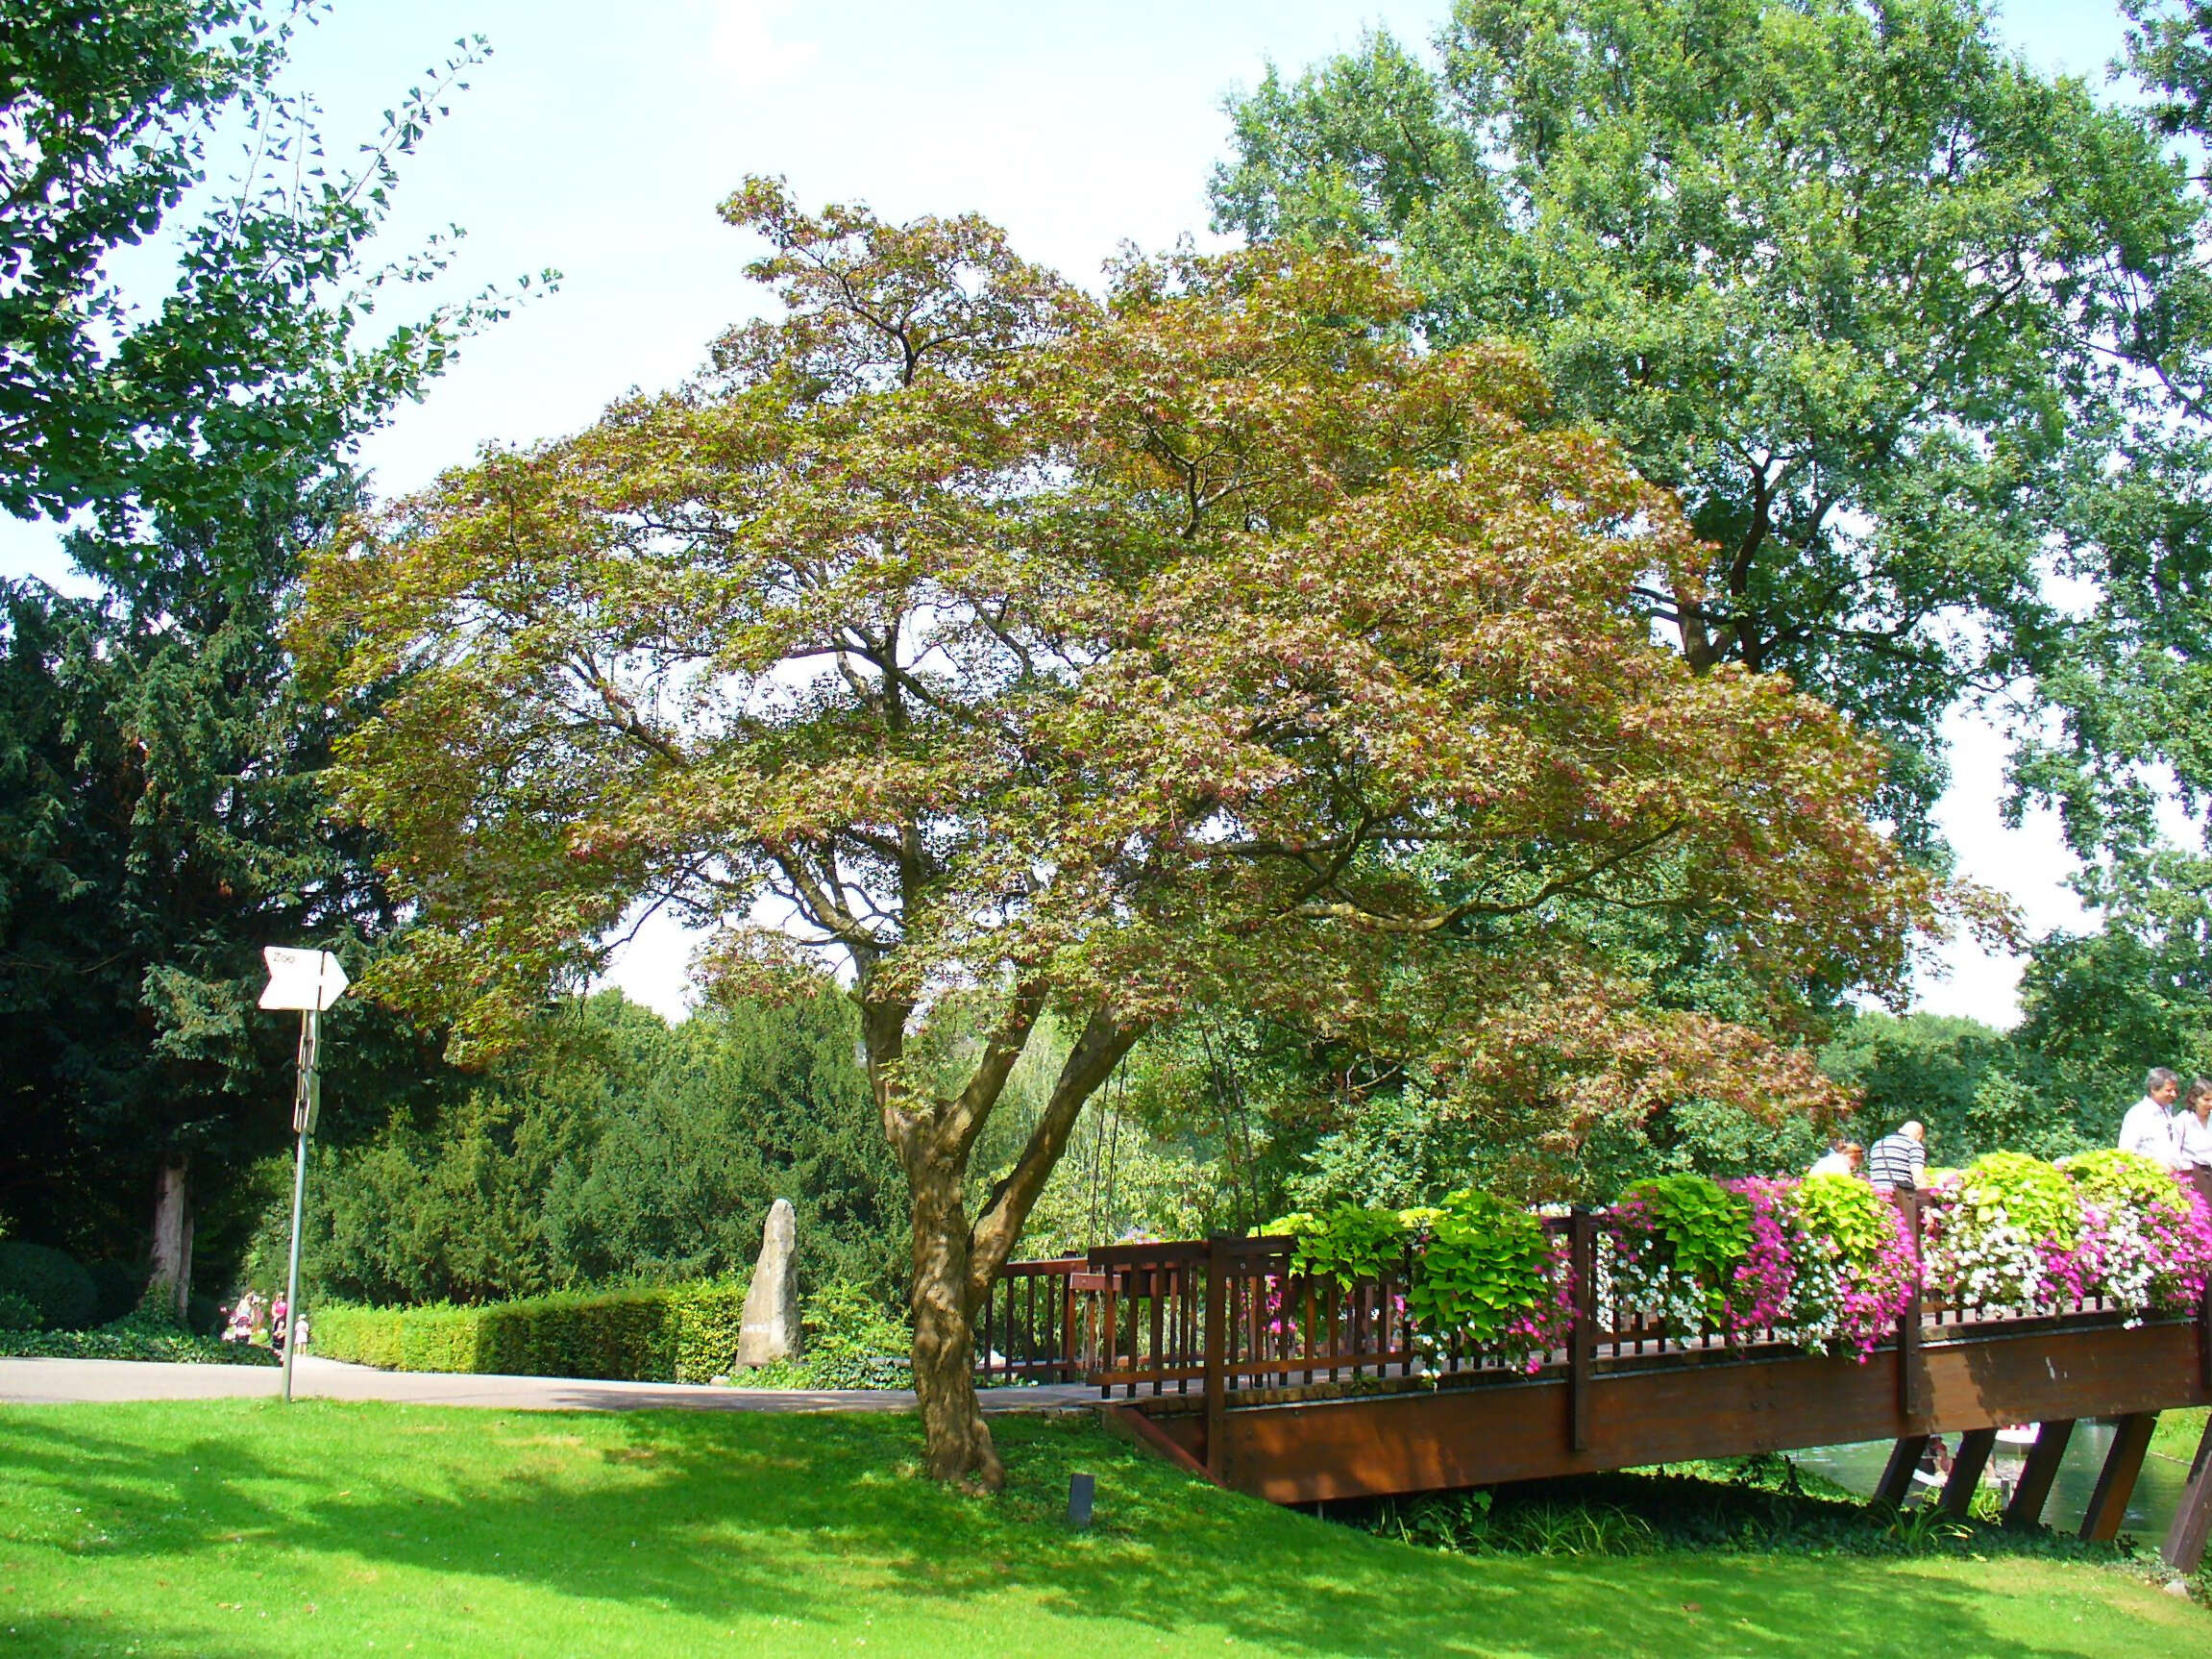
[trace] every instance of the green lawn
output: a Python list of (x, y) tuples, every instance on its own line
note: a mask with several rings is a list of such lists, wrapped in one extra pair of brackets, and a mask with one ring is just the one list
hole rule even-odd
[[(557, 1416), (321, 1402), (223, 1402), (0, 1408), (0, 1659), (11, 1653), (542, 1655), (875, 1652), (1105, 1659), (1123, 1654), (1848, 1655), (1853, 1654), (2201, 1656), (2212, 1650), (2212, 1616), (2120, 1570), (2020, 1556), (1990, 1560), (1669, 1555), (1607, 1560), (1461, 1558), (1422, 1551), (1205, 1488), (1075, 1422), (1001, 1421), (1014, 1487), (998, 1501), (965, 1498), (911, 1477), (912, 1422), (897, 1418), (657, 1413)], [(1098, 1474), (1099, 1525), (1073, 1535), (1061, 1520), (1068, 1473)]]
[(2205, 1431), (2208, 1413), (2212, 1408), (2193, 1407), (2162, 1413), (2154, 1429), (2151, 1451), (2187, 1462), (2193, 1459)]

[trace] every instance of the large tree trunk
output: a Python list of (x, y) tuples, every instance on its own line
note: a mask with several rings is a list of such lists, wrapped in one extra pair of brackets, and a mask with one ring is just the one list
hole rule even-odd
[(165, 1158), (158, 1174), (152, 1245), (152, 1270), (144, 1305), (170, 1313), (180, 1324), (186, 1318), (190, 1282), (191, 1221), (189, 1207), (189, 1154), (174, 1153)]
[(932, 1477), (995, 1491), (1003, 1484), (1004, 1472), (980, 1411), (973, 1377), (973, 1307), (971, 1300), (971, 1261), (961, 1168), (920, 1148), (908, 1170), (913, 1215), (913, 1374), (925, 1432), (927, 1471)]
[(1074, 1045), (1022, 1152), (971, 1225), (966, 1212), (965, 1191), (969, 1155), (1042, 1006), (1042, 993), (1020, 991), (966, 1090), (957, 1098), (916, 1111), (886, 1092), (886, 1124), (908, 1176), (912, 1205), (914, 1378), (927, 1443), (926, 1467), (933, 1477), (995, 1492), (1004, 1484), (1004, 1470), (979, 1408), (973, 1378), (975, 1316), (988, 1302), (991, 1284), (1007, 1259), (1045, 1180), (1063, 1154), (1077, 1113), (1139, 1036), (1140, 1028), (1121, 1026), (1104, 1009), (1094, 1014)]

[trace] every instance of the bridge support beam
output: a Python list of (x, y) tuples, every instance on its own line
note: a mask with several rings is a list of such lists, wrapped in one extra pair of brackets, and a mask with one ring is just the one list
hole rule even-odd
[(2212, 1530), (2212, 1420), (2208, 1420), (2195, 1455), (2164, 1552), (2166, 1561), (2179, 1572), (2193, 1572), (2202, 1561)]
[(1995, 1443), (1996, 1430), (1993, 1426), (1964, 1430), (1938, 1504), (1945, 1514), (1964, 1519), (1970, 1512), (1972, 1502)]
[(2052, 1420), (2039, 1424), (2037, 1436), (2024, 1464), (2022, 1474), (2004, 1512), (2003, 1523), (2007, 1528), (2023, 1530), (2038, 1526), (2075, 1427), (2074, 1420)]
[(2131, 1413), (2119, 1419), (2115, 1436), (2080, 1527), (2079, 1537), (2086, 1541), (2112, 1541), (2119, 1533), (2156, 1423), (2157, 1412)]
[(1880, 1481), (1873, 1497), (1873, 1501), (1894, 1508), (1902, 1507), (1911, 1490), (1913, 1474), (1926, 1451), (1931, 1435), (1920, 1434), (1901, 1437), (1896, 1443)]

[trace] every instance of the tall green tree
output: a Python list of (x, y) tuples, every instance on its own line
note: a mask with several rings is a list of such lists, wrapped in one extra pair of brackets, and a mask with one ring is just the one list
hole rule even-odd
[[(1390, 250), (1422, 300), (1417, 324), (1432, 341), (1526, 340), (1554, 390), (1555, 419), (1605, 432), (1645, 478), (1682, 493), (1696, 531), (1719, 549), (1709, 583), (1687, 589), (1651, 571), (1632, 590), (1693, 663), (1782, 672), (1878, 731), (1893, 752), (1881, 810), (1917, 836), (1945, 780), (1938, 720), (1960, 697), (2000, 690), (2069, 715), (2054, 753), (2095, 773), (2097, 754), (2202, 764), (2199, 740), (2134, 713), (2201, 694), (2174, 668), (2143, 660), (2143, 607), (2115, 615), (2103, 652), (2075, 649), (2044, 588), (2052, 559), (2097, 593), (2162, 579), (2143, 566), (2147, 523), (2123, 524), (2110, 488), (2151, 467), (2157, 508), (2196, 522), (2202, 468), (2192, 386), (2207, 345), (2203, 200), (2139, 111), (2101, 105), (2078, 80), (2046, 78), (2003, 48), (1981, 0), (1457, 0), (1429, 58), (1380, 35), (1292, 78), (1273, 73), (1235, 107), (1235, 155), (1214, 180), (1218, 224), (1258, 240), (1351, 240)], [(2104, 693), (2097, 670), (2124, 658), (2157, 689), (2125, 707)], [(2035, 787), (2052, 787), (2058, 763), (2046, 745), (2028, 755)], [(2171, 57), (2184, 95), (2200, 60)]]
[[(252, 1012), (261, 945), (307, 940), (351, 947), (388, 933), (397, 921), (358, 832), (328, 824), (315, 776), (356, 706), (299, 699), (280, 634), (305, 553), (361, 499), (354, 445), (444, 365), (460, 337), (503, 310), (493, 295), (391, 327), (369, 324), (381, 290), (441, 267), (440, 244), (383, 267), (367, 262), (397, 175), (475, 47), (407, 94), (356, 165), (328, 166), (310, 102), (278, 84), (300, 10), (245, 0), (0, 1), (0, 510), (56, 516), (86, 508), (66, 545), (96, 595), (68, 599), (33, 581), (7, 586), (0, 693), (12, 717), (0, 738), (0, 1014), (12, 1056), (0, 1132), (0, 1201), (105, 1253), (132, 1254), (119, 1219), (160, 1173), (152, 1257), (182, 1301), (189, 1286), (195, 1170), (209, 1198), (283, 1130), (283, 1033)], [(125, 287), (114, 256), (158, 235), (175, 252), (167, 293)], [(430, 1063), (417, 1040), (385, 1025), (383, 1052), (404, 1080)], [(230, 175), (209, 168), (209, 149), (234, 141), (244, 148)], [(333, 1022), (342, 1046), (356, 1017)]]
[[(441, 370), (458, 336), (504, 309), (493, 293), (379, 333), (363, 331), (381, 291), (436, 272), (447, 252), (437, 241), (399, 263), (374, 267), (363, 258), (387, 213), (399, 160), (412, 151), (483, 44), (470, 42), (399, 104), (356, 165), (331, 165), (310, 101), (281, 84), (295, 28), (313, 19), (311, 9), (276, 0), (0, 0), (0, 509), (23, 518), (93, 507), (111, 523), (140, 522), (154, 502), (190, 517), (224, 511), (262, 460), (339, 450)], [(115, 269), (117, 252), (160, 237), (176, 250), (167, 292), (132, 290)], [(235, 146), (235, 167), (211, 167), (209, 155)]]
[[(342, 473), (242, 502), (228, 523), (165, 535), (133, 576), (98, 598), (65, 599), (31, 582), (9, 586), (0, 692), (10, 710), (0, 786), (0, 1026), (12, 1056), (0, 1130), (0, 1201), (37, 1232), (107, 1255), (133, 1257), (151, 1212), (153, 1269), (184, 1298), (189, 1286), (194, 1215), (284, 1134), (291, 1032), (256, 1009), (263, 946), (311, 939), (355, 953), (388, 935), (401, 920), (360, 830), (332, 823), (318, 778), (353, 710), (298, 697), (280, 620), (300, 557), (358, 496)], [(333, 1071), (352, 1074), (332, 1098), (339, 1111), (371, 1075), (406, 1088), (406, 1075), (435, 1065), (435, 1052), (378, 1016), (333, 1015)]]
[[(890, 225), (856, 208), (801, 212), (779, 184), (752, 181), (724, 210), (762, 237), (781, 317), (734, 331), (700, 382), (626, 403), (580, 435), (455, 471), (318, 558), (300, 633), (319, 681), (349, 696), (407, 667), (399, 690), (344, 744), (343, 799), (391, 843), (426, 923), (381, 990), (458, 1012), (463, 1036), (494, 1041), (645, 899), (724, 925), (723, 978), (777, 978), (808, 946), (846, 969), (879, 1118), (909, 1186), (915, 1374), (933, 1474), (994, 1486), (1003, 1474), (972, 1393), (973, 1320), (1089, 1102), (1144, 1030), (1191, 1003), (1231, 997), (1315, 1027), (1450, 1027), (1474, 1059), (1520, 1056), (1530, 1094), (1582, 1055), (1690, 1067), (1715, 1028), (1639, 1019), (1602, 994), (1607, 971), (1556, 928), (1560, 904), (1674, 907), (1709, 919), (1754, 983), (1894, 983), (1940, 895), (1867, 821), (1880, 759), (1835, 714), (1766, 675), (1690, 672), (1621, 598), (1643, 571), (1701, 592), (1697, 550), (1676, 508), (1586, 434), (1527, 424), (1544, 391), (1522, 355), (1487, 348), (1421, 352), (1404, 336), (1412, 299), (1379, 264), (1343, 253), (1132, 261), (1099, 307), (1017, 258), (995, 228), (968, 218)], [(971, 1211), (970, 1162), (1048, 1011), (1068, 1046), (1029, 1135)], [(986, 998), (989, 1034), (963, 1074), (942, 1083), (907, 1054), (941, 998)], [(760, 905), (795, 926), (764, 934)]]

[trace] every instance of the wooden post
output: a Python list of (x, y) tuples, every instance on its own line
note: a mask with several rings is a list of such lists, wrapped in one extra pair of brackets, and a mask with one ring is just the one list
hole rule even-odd
[(2208, 1539), (2212, 1534), (2212, 1420), (2200, 1441), (2163, 1553), (2168, 1564), (2182, 1572), (2193, 1572), (2203, 1559)]
[(1205, 1349), (1203, 1368), (1206, 1424), (1205, 1464), (1209, 1476), (1218, 1482), (1222, 1479), (1223, 1427), (1225, 1413), (1225, 1339), (1228, 1316), (1227, 1236), (1216, 1233), (1208, 1239), (1207, 1263)]
[(1587, 1208), (1576, 1205), (1570, 1213), (1570, 1273), (1572, 1276), (1572, 1310), (1569, 1333), (1569, 1439), (1571, 1450), (1582, 1452), (1589, 1447), (1590, 1408), (1589, 1387), (1595, 1344), (1594, 1222)]
[(1987, 1427), (1968, 1430), (1963, 1433), (1938, 1504), (1945, 1514), (1963, 1519), (1969, 1515), (1973, 1498), (1995, 1443), (1996, 1428)]
[(2116, 1433), (2078, 1533), (2084, 1541), (2107, 1542), (2118, 1536), (2156, 1423), (2157, 1412), (2132, 1413), (2119, 1419)]
[(1911, 1489), (1913, 1474), (1926, 1451), (1931, 1436), (1924, 1434), (1903, 1436), (1897, 1441), (1872, 1500), (1893, 1509), (1901, 1507)]
[(1073, 1283), (1074, 1268), (1071, 1263), (1061, 1278), (1063, 1300), (1061, 1356), (1062, 1364), (1056, 1380), (1067, 1382), (1078, 1381), (1081, 1375), (1077, 1344), (1077, 1299)]
[(1918, 1424), (1925, 1415), (1925, 1390), (1922, 1375), (1922, 1233), (1919, 1194), (1916, 1190), (1901, 1189), (1894, 1194), (1911, 1239), (1915, 1268), (1910, 1298), (1900, 1319), (1898, 1348), (1899, 1412), (1908, 1425)]
[(2030, 1529), (2038, 1525), (2075, 1426), (2074, 1420), (2053, 1420), (2040, 1423), (2036, 1439), (2025, 1462), (2022, 1474), (2004, 1512), (2003, 1524), (2010, 1529)]
[[(1105, 1276), (1098, 1325), (1099, 1370), (1110, 1373), (1114, 1369), (1118, 1350), (1117, 1269), (1111, 1265), (1099, 1262), (1094, 1250), (1093, 1264), (1101, 1268)], [(1101, 1386), (1102, 1399), (1112, 1399), (1114, 1387), (1108, 1383)]]

